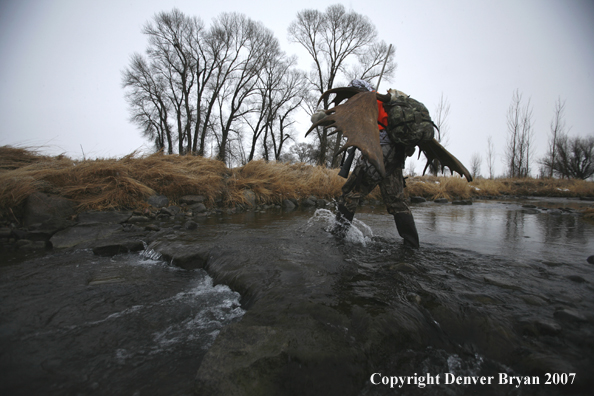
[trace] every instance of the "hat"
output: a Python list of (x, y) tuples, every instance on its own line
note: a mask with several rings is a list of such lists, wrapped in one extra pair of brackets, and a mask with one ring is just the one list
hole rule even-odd
[(374, 91), (375, 89), (370, 83), (364, 80), (360, 79), (355, 79), (350, 82), (349, 86), (350, 86), (369, 91)]

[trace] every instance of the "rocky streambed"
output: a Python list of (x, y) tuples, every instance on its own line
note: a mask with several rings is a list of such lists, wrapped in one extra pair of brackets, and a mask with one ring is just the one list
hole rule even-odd
[[(406, 394), (460, 395), (482, 393), (496, 395), (587, 394), (592, 385), (594, 304), (592, 264), (586, 260), (594, 253), (594, 225), (582, 220), (572, 202), (508, 201), (474, 202), (458, 205), (429, 202), (412, 205), (422, 243), (421, 250), (402, 249), (392, 220), (379, 205), (362, 208), (346, 240), (336, 240), (328, 231), (333, 221), (331, 211), (314, 205), (296, 210), (270, 207), (233, 213), (221, 210), (202, 215), (165, 206), (150, 216), (128, 212), (83, 213), (62, 222), (41, 249), (5, 240), (0, 277), (1, 314), (0, 333), (2, 389), (10, 394), (224, 394), (228, 395), (325, 394), (379, 395), (396, 393), (390, 382)], [(500, 375), (522, 379), (522, 384), (500, 383)], [(46, 220), (29, 232), (38, 234), (54, 220)], [(493, 377), (492, 384), (481, 384), (479, 379)]]

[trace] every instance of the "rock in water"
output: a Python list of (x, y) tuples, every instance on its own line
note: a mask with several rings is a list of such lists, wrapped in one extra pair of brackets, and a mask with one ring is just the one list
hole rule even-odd
[(68, 248), (81, 245), (110, 237), (114, 233), (123, 229), (122, 225), (116, 224), (95, 224), (93, 225), (85, 225), (73, 227), (57, 232), (50, 240), (54, 248)]

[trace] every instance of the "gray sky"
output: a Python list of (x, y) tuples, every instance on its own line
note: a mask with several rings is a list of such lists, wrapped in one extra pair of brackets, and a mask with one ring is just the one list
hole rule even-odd
[[(516, 88), (533, 107), (535, 157), (541, 157), (546, 149), (555, 102), (559, 97), (566, 102), (565, 120), (571, 135), (593, 135), (592, 115), (594, 108), (594, 0), (474, 0), (468, 1), (388, 0), (342, 2), (346, 8), (368, 16), (377, 27), (380, 38), (396, 47), (397, 70), (392, 81), (384, 81), (379, 89), (397, 88), (420, 100), (433, 112), (442, 93), (450, 103), (448, 149), (468, 166), (474, 152), (486, 159), (488, 136), (492, 136), (495, 148), (497, 174), (503, 173), (502, 159), (506, 140), (506, 114)], [(148, 43), (140, 28), (156, 13), (177, 7), (186, 14), (198, 16), (207, 23), (223, 12), (240, 12), (273, 30), (286, 53), (299, 55), (301, 69), (309, 68), (310, 62), (297, 44), (289, 44), (286, 29), (300, 10), (307, 8), (325, 9), (339, 1), (256, 1), (95, 0), (0, 0), (0, 145), (43, 146), (43, 151), (51, 155), (62, 153), (79, 159), (82, 155), (81, 144), (87, 157), (121, 157), (137, 149), (148, 150), (148, 144), (130, 121), (121, 83), (121, 71), (128, 66), (131, 53), (145, 51)], [(301, 120), (303, 134), (309, 125), (308, 116)], [(483, 160), (482, 173), (487, 174), (487, 164)], [(422, 161), (417, 161), (417, 172), (422, 170)], [(537, 175), (537, 165), (533, 163), (533, 175)]]

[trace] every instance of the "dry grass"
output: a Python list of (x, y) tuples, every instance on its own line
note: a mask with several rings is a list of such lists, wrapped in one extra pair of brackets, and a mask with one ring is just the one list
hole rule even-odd
[(243, 202), (244, 198), (243, 191), (247, 189), (253, 191), (261, 203), (278, 203), (287, 198), (302, 198), (314, 195), (320, 198), (331, 198), (339, 195), (344, 180), (337, 176), (338, 171), (321, 167), (302, 164), (292, 164), (272, 162), (266, 162), (262, 160), (257, 160), (233, 170), (232, 175), (226, 182), (229, 194), (227, 202), (231, 204), (235, 202)]
[[(63, 156), (51, 157), (40, 155), (29, 148), (0, 147), (0, 212), (5, 213), (10, 210), (18, 212), (23, 202), (31, 193), (38, 191), (60, 195), (77, 202), (79, 210), (102, 210), (120, 208), (146, 208), (146, 198), (154, 194), (166, 195), (174, 204), (183, 195), (203, 195), (210, 206), (219, 203), (226, 206), (233, 206), (245, 202), (244, 190), (252, 190), (260, 203), (278, 203), (287, 198), (303, 199), (313, 195), (319, 198), (331, 199), (339, 196), (345, 179), (338, 177), (338, 170), (302, 164), (293, 164), (259, 161), (253, 161), (242, 167), (229, 169), (222, 162), (202, 157), (155, 154), (148, 156), (139, 156), (134, 153), (120, 159), (104, 159), (76, 161)], [(451, 200), (485, 196), (512, 195), (557, 196), (571, 197), (580, 196), (594, 196), (594, 183), (576, 180), (504, 179), (489, 180), (481, 179), (468, 183), (462, 178), (424, 176), (407, 179), (406, 196), (422, 196), (429, 199), (446, 198)], [(378, 187), (370, 194), (369, 199), (382, 199)]]

